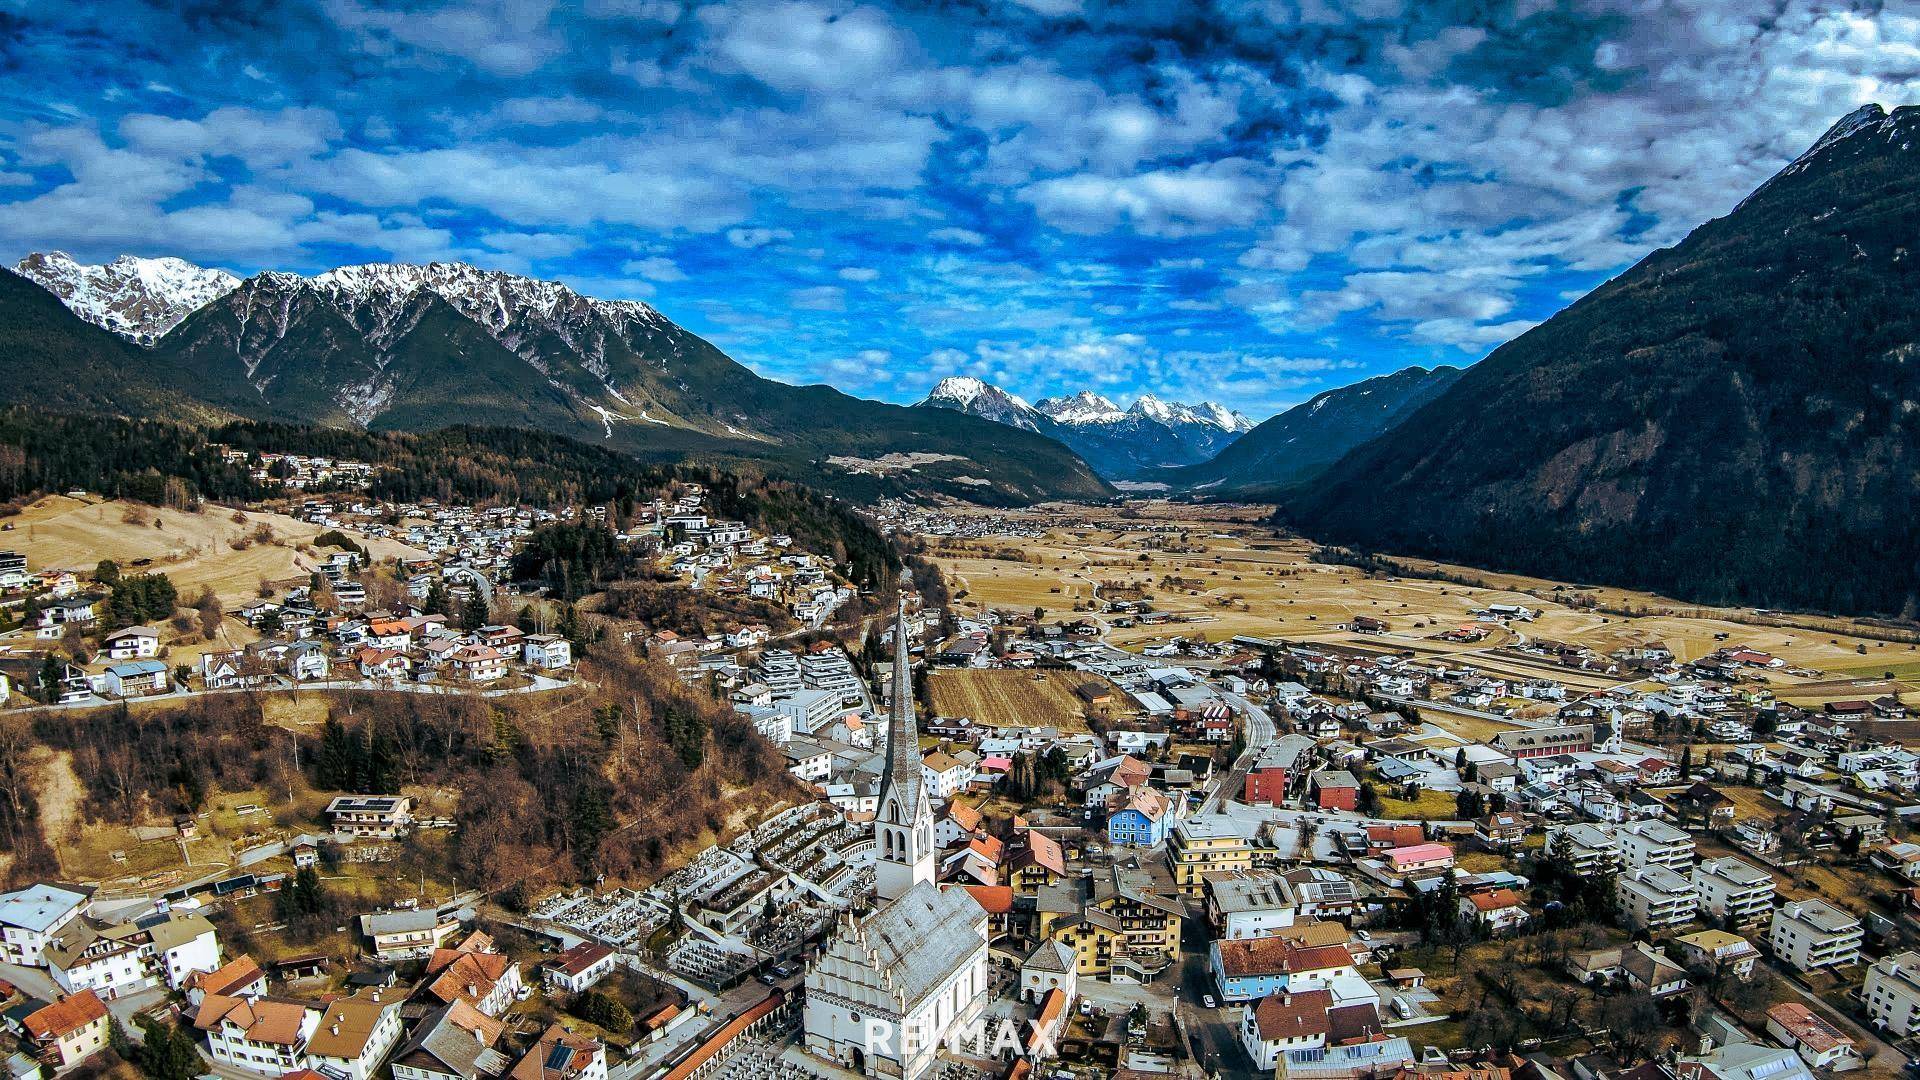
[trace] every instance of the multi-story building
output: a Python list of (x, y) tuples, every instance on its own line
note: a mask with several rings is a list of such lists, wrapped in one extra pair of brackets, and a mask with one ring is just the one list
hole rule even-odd
[(1769, 944), (1775, 956), (1803, 972), (1842, 968), (1858, 962), (1864, 935), (1860, 921), (1841, 909), (1816, 898), (1788, 903), (1775, 911), (1769, 932)]
[(1660, 819), (1647, 819), (1619, 825), (1614, 831), (1613, 837), (1624, 867), (1632, 871), (1655, 865), (1663, 866), (1683, 874), (1689, 873), (1693, 865), (1695, 845), (1692, 835)]
[(307, 1043), (317, 1028), (322, 1013), (319, 1008), (284, 1000), (263, 998), (249, 999), (210, 994), (203, 998), (193, 1018), (194, 1026), (206, 1035), (209, 1055), (215, 1064), (267, 1076), (282, 1076), (304, 1066)]
[(1770, 918), (1776, 883), (1771, 875), (1753, 864), (1734, 856), (1723, 856), (1702, 861), (1693, 870), (1692, 878), (1699, 895), (1701, 911), (1712, 918), (1743, 926), (1757, 926)]
[(1249, 870), (1252, 866), (1253, 840), (1251, 829), (1231, 817), (1210, 814), (1184, 819), (1174, 826), (1169, 846), (1169, 855), (1176, 886), (1184, 897), (1193, 898), (1202, 896), (1207, 875)]
[(392, 839), (405, 834), (411, 828), (413, 800), (410, 796), (362, 796), (351, 795), (335, 797), (325, 810), (332, 829), (363, 839)]
[(1267, 936), (1276, 930), (1294, 925), (1298, 915), (1298, 903), (1288, 882), (1278, 872), (1266, 870), (1242, 870), (1233, 872), (1208, 874), (1203, 881), (1207, 912), (1217, 939), (1230, 940)]
[(217, 931), (204, 916), (178, 911), (165, 917), (110, 925), (96, 923), (85, 917), (69, 921), (47, 944), (42, 955), (52, 979), (70, 994), (90, 989), (108, 1000), (149, 988), (182, 989), (192, 975), (220, 968)]
[(1150, 874), (1113, 867), (1095, 877), (1069, 879), (1041, 890), (1036, 899), (1036, 936), (1041, 940), (1058, 940), (1076, 952), (1078, 975), (1110, 977), (1116, 972), (1143, 981), (1158, 974), (1177, 961), (1183, 907), (1177, 899), (1156, 891)]
[(1285, 736), (1263, 748), (1256, 757), (1243, 784), (1242, 801), (1250, 805), (1284, 805), (1296, 784), (1310, 765), (1311, 752), (1317, 743), (1310, 737), (1295, 734)]
[(1562, 852), (1576, 874), (1585, 875), (1610, 872), (1618, 868), (1619, 862), (1618, 848), (1612, 836), (1601, 829), (1589, 824), (1581, 823), (1549, 829), (1545, 851), (1549, 857), (1562, 857)]
[(1750, 976), (1759, 956), (1758, 950), (1744, 937), (1721, 930), (1709, 929), (1677, 937), (1673, 943), (1680, 949), (1680, 958), (1691, 968), (1704, 968), (1745, 980)]
[(43, 951), (48, 941), (79, 915), (87, 900), (86, 894), (46, 884), (36, 884), (0, 896), (0, 960), (23, 966), (44, 966)]
[(1616, 897), (1622, 913), (1635, 927), (1651, 929), (1680, 925), (1691, 920), (1697, 911), (1698, 895), (1689, 877), (1668, 867), (1658, 864), (1621, 873), (1616, 881)]
[(382, 1000), (382, 991), (374, 990), (364, 997), (342, 998), (329, 1003), (306, 1044), (306, 1062), (309, 1067), (336, 1080), (369, 1080), (402, 1037), (400, 997), (396, 994), (389, 1000)]
[(107, 1008), (91, 990), (64, 997), (29, 1014), (21, 1020), (22, 1029), (37, 1059), (52, 1070), (65, 1070), (107, 1047), (110, 1021)]
[(1879, 1029), (1896, 1038), (1903, 1038), (1920, 1029), (1920, 952), (1908, 950), (1875, 961), (1868, 969), (1862, 993), (1867, 1013)]

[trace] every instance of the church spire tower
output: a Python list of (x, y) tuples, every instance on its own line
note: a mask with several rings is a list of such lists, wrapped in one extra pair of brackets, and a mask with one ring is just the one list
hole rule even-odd
[(926, 792), (914, 706), (906, 615), (906, 596), (913, 586), (910, 572), (901, 570), (900, 595), (894, 630), (894, 658), (886, 764), (881, 783), (875, 825), (876, 852), (875, 879), (877, 897), (883, 903), (901, 896), (919, 882), (935, 882), (935, 860), (932, 810)]

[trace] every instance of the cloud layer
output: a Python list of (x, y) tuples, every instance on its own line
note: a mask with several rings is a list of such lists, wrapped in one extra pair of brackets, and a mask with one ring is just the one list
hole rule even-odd
[(1920, 19), (1876, 3), (1402, 0), (1217, 0), (1189, 5), (1040, 0), (931, 7), (785, 0), (390, 3), (380, 0), (191, 7), (108, 0), (87, 5), (0, 5), (0, 255), (57, 247), (86, 258), (169, 253), (236, 270), (324, 268), (348, 261), (457, 259), (565, 280), (595, 294), (645, 297), (768, 375), (912, 401), (944, 373), (981, 374), (1031, 397), (1090, 386), (1114, 396), (1213, 397), (1259, 416), (1338, 383), (1406, 365), (1470, 362), (1646, 253), (1722, 212), (1862, 102), (1907, 103), (1920, 87)]

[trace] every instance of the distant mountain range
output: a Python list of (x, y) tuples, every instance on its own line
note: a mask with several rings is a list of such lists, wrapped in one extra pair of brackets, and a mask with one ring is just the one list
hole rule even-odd
[(1210, 401), (1194, 405), (1163, 401), (1145, 393), (1124, 411), (1106, 398), (1085, 390), (1072, 395), (1042, 399), (1033, 405), (999, 387), (971, 377), (950, 377), (942, 379), (919, 405), (926, 408), (956, 411), (1053, 438), (1075, 451), (1100, 475), (1111, 480), (1151, 480), (1167, 468), (1207, 461), (1255, 425), (1247, 417)]
[(855, 399), (826, 386), (793, 386), (763, 379), (643, 302), (590, 299), (562, 285), (458, 264), (353, 266), (311, 277), (267, 271), (245, 279), (172, 259), (122, 259), (96, 267), (50, 252), (22, 260), (15, 274), (0, 273), (0, 353), (8, 377), (0, 401), (167, 417), (250, 417), (394, 430), (427, 430), (455, 423), (521, 426), (592, 440), (653, 459), (756, 463), (775, 472), (857, 495), (935, 491), (999, 503), (1106, 496), (1113, 491), (1069, 450), (1050, 439), (966, 416)]
[(1431, 370), (1413, 367), (1324, 392), (1259, 424), (1208, 461), (1169, 473), (1164, 479), (1175, 489), (1248, 498), (1272, 495), (1317, 476), (1352, 449), (1400, 424), (1407, 416), (1448, 389), (1462, 374), (1460, 369), (1445, 366)]
[(1920, 347), (1920, 109), (1867, 106), (1840, 121), (1808, 151), (1723, 216), (1632, 268), (1467, 370), (1438, 396), (1286, 498), (1284, 518), (1318, 538), (1574, 580), (1632, 584), (1705, 600), (1914, 616), (1920, 612)]

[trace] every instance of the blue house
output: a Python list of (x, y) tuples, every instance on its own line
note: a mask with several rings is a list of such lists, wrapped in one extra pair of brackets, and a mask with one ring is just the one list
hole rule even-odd
[(1280, 938), (1253, 938), (1247, 939), (1214, 940), (1209, 947), (1209, 967), (1224, 1002), (1242, 1002), (1258, 1000), (1284, 991), (1288, 988), (1287, 944)]
[(1152, 847), (1162, 844), (1167, 838), (1173, 816), (1171, 803), (1163, 793), (1146, 787), (1136, 787), (1119, 807), (1111, 811), (1107, 823), (1108, 842), (1112, 846)]

